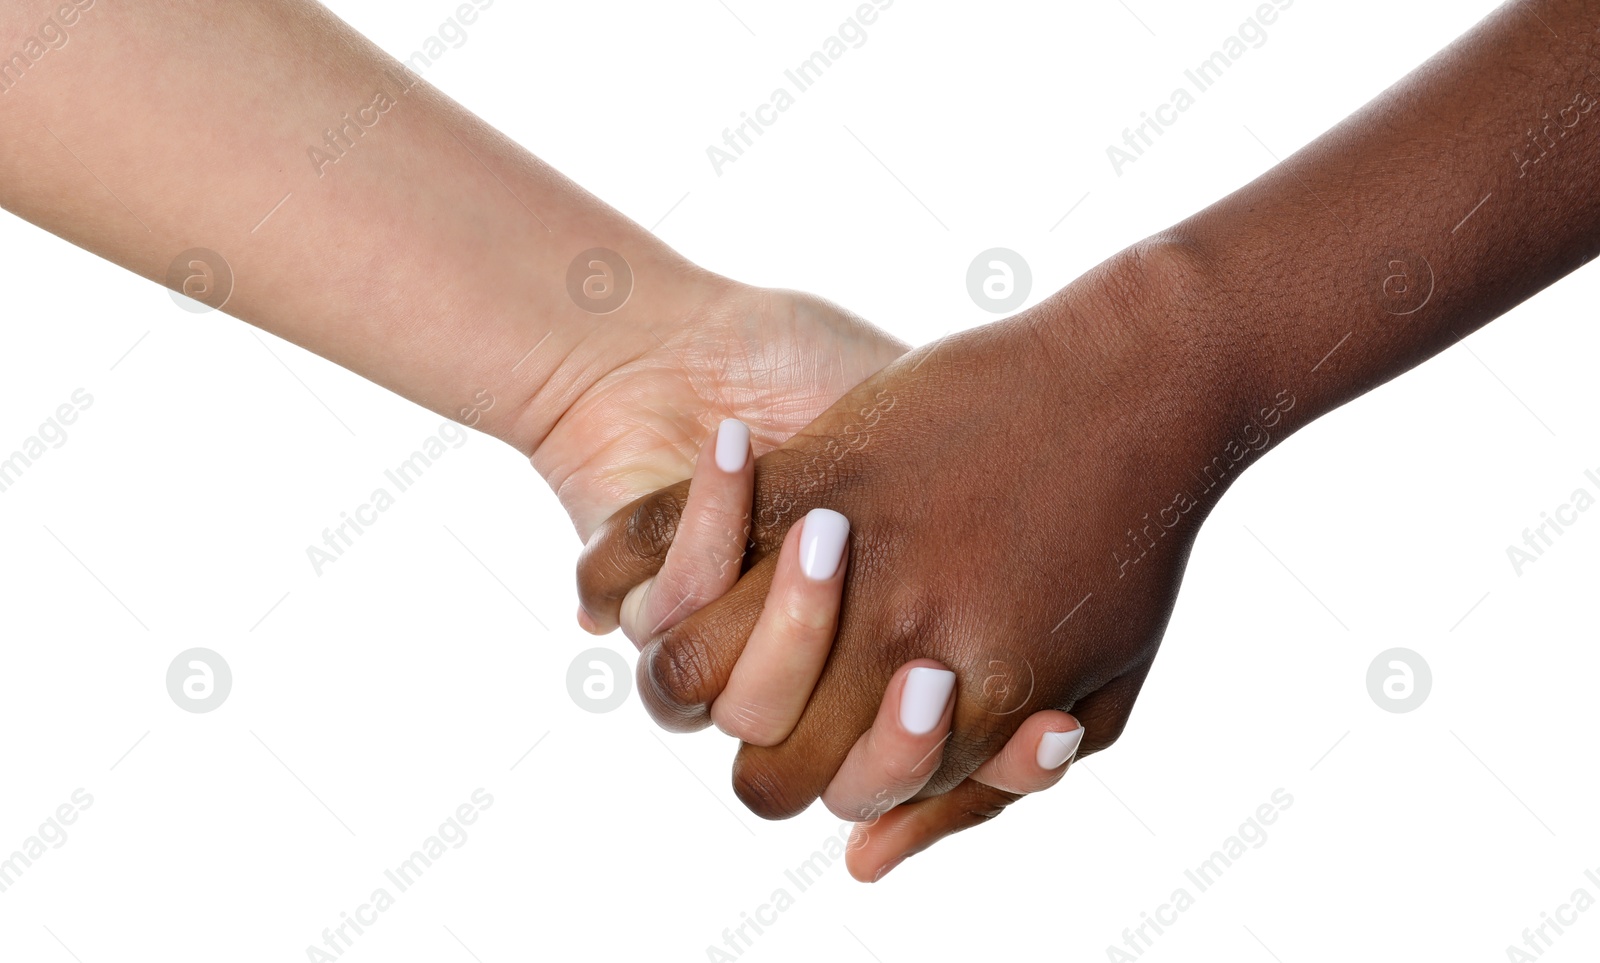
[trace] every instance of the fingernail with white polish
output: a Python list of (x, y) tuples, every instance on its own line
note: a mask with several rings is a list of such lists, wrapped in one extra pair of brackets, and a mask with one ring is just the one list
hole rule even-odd
[(832, 578), (836, 573), (842, 560), (850, 526), (845, 516), (833, 510), (818, 508), (809, 512), (803, 521), (800, 544), (800, 562), (803, 573), (812, 581), (822, 581)]
[(910, 670), (905, 681), (900, 706), (900, 720), (903, 728), (913, 735), (921, 735), (931, 732), (940, 721), (956, 680), (955, 674), (951, 671), (926, 667), (917, 667)]
[(1053, 770), (1065, 764), (1074, 757), (1082, 740), (1084, 729), (1081, 727), (1067, 732), (1046, 732), (1042, 735), (1037, 748), (1037, 762), (1040, 768), (1047, 771)]
[(722, 421), (718, 429), (715, 450), (715, 460), (718, 468), (727, 473), (738, 472), (744, 468), (747, 458), (750, 442), (749, 428), (741, 420), (730, 418)]

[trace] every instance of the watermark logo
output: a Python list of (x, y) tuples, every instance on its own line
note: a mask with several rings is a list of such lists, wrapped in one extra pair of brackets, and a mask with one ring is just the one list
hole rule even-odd
[(1286, 789), (1279, 787), (1262, 803), (1204, 860), (1183, 871), (1184, 883), (1174, 888), (1167, 899), (1150, 910), (1141, 912), (1140, 920), (1122, 931), (1122, 945), (1106, 944), (1106, 959), (1112, 963), (1134, 963), (1145, 955), (1166, 931), (1176, 925), (1197, 902), (1198, 897), (1217, 885), (1225, 874), (1234, 873), (1239, 862), (1249, 851), (1262, 848), (1269, 840), (1269, 830), (1294, 803), (1294, 798)]
[(60, 3), (52, 14), (48, 16), (33, 34), (26, 36), (8, 56), (0, 52), (0, 94), (6, 94), (21, 81), (25, 73), (51, 52), (64, 48), (70, 40), (69, 28), (76, 26), (84, 13), (94, 5), (95, 0), (72, 0)]
[[(470, 434), (452, 421), (441, 422), (437, 434), (428, 436), (412, 455), (391, 468), (385, 469), (384, 476), (394, 487), (394, 493), (385, 486), (376, 487), (364, 502), (349, 511), (342, 511), (340, 523), (323, 529), (322, 545), (310, 544), (306, 547), (306, 555), (319, 579), (327, 566), (340, 560), (364, 533), (397, 503), (397, 497), (415, 486), (425, 472), (449, 450), (462, 448)], [(478, 411), (474, 409), (460, 409), (464, 419)], [(477, 404), (484, 404), (483, 398), (486, 392), (479, 391)], [(493, 400), (490, 394), (487, 404), (492, 408)]]
[(6, 893), (40, 859), (53, 849), (60, 849), (68, 840), (68, 833), (65, 827), (75, 823), (82, 812), (92, 806), (95, 798), (80, 787), (73, 791), (68, 802), (63, 803), (19, 846), (8, 855), (0, 848), (0, 893)]
[(603, 248), (592, 248), (581, 253), (570, 263), (566, 278), (567, 290), (574, 303), (584, 310), (597, 315), (609, 314), (621, 308), (630, 297), (633, 287), (633, 273), (628, 262), (619, 253)]
[[(1569, 928), (1584, 919), (1583, 914), (1596, 905), (1596, 899), (1585, 886), (1579, 886), (1572, 891), (1567, 901), (1555, 907), (1553, 911), (1541, 911), (1541, 920), (1538, 925), (1524, 928), (1521, 934), (1521, 945), (1507, 944), (1506, 958), (1513, 963), (1532, 963), (1544, 955)], [(1593, 869), (1585, 869), (1585, 877), (1589, 883), (1600, 888), (1600, 875)]]
[(365, 902), (360, 903), (353, 911), (341, 911), (338, 925), (325, 927), (321, 934), (321, 945), (307, 944), (305, 957), (312, 963), (333, 963), (344, 955), (368, 929), (374, 926), (396, 905), (397, 897), (417, 885), (450, 850), (463, 848), (469, 837), (468, 830), (495, 801), (494, 797), (480, 786), (473, 791), (468, 801), (462, 803), (405, 859), (383, 871), (385, 883), (374, 888)]
[(1273, 0), (1272, 4), (1262, 3), (1239, 26), (1236, 32), (1223, 40), (1210, 56), (1183, 72), (1187, 85), (1174, 89), (1167, 102), (1158, 104), (1150, 111), (1142, 111), (1140, 124), (1124, 129), (1121, 146), (1115, 143), (1107, 145), (1106, 154), (1116, 176), (1121, 177), (1126, 167), (1141, 158), (1169, 128), (1176, 124), (1181, 116), (1197, 104), (1197, 96), (1211, 89), (1250, 49), (1262, 48), (1269, 40), (1267, 27), (1276, 23), (1282, 12), (1292, 6), (1293, 0)]
[(1578, 90), (1568, 104), (1558, 109), (1554, 117), (1547, 111), (1541, 114), (1539, 122), (1528, 127), (1524, 143), (1511, 151), (1513, 161), (1519, 172), (1519, 179), (1527, 176), (1530, 166), (1537, 165), (1550, 153), (1555, 150), (1595, 107), (1600, 100), (1584, 90)]
[(1427, 258), (1413, 252), (1401, 250), (1379, 258), (1375, 273), (1378, 284), (1376, 299), (1379, 306), (1386, 312), (1395, 316), (1405, 316), (1417, 312), (1428, 303), (1434, 290), (1435, 274)]
[(852, 832), (852, 823), (846, 822), (833, 834), (824, 838), (808, 859), (784, 870), (784, 883), (774, 888), (764, 901), (749, 911), (740, 911), (740, 922), (723, 929), (721, 944), (706, 944), (706, 959), (715, 963), (731, 963), (741, 958), (769, 928), (773, 927), (787, 911), (797, 903), (797, 897), (815, 885), (826, 871), (844, 861), (847, 846), (845, 842)]
[(35, 433), (27, 438), (13, 451), (8, 454), (0, 449), (0, 492), (5, 492), (19, 481), (24, 472), (51, 449), (58, 449), (65, 445), (69, 438), (67, 427), (73, 425), (82, 413), (93, 404), (94, 398), (82, 387), (70, 394), (70, 403), (64, 402), (40, 425)]
[(170, 663), (166, 675), (167, 688), (173, 700), (180, 708), (193, 713), (205, 713), (218, 708), (227, 698), (231, 690), (232, 679), (230, 666), (219, 653), (207, 648), (197, 647), (182, 652)]
[(861, 452), (871, 444), (875, 428), (882, 418), (896, 407), (898, 401), (888, 388), (876, 391), (872, 400), (858, 409), (851, 422), (832, 434), (818, 451), (813, 452), (798, 469), (801, 480), (791, 493), (779, 493), (769, 498), (756, 516), (756, 526), (759, 531), (775, 532), (784, 519), (797, 509), (803, 500), (833, 477), (832, 469), (852, 454)]
[(1409, 712), (1421, 706), (1426, 700), (1431, 690), (1431, 670), (1425, 659), (1413, 650), (1398, 647), (1384, 651), (1374, 658), (1367, 671), (1367, 688), (1374, 703), (1386, 711), (1399, 714)]
[(165, 282), (176, 305), (190, 313), (203, 314), (222, 309), (230, 299), (234, 288), (234, 275), (230, 264), (219, 252), (205, 248), (193, 248), (181, 252), (171, 263)]
[(1031, 271), (1027, 262), (1019, 253), (1006, 248), (995, 247), (979, 253), (969, 265), (966, 277), (968, 294), (977, 306), (992, 313), (1001, 314), (1012, 312), (1023, 304), (1031, 291)]
[[(1541, 524), (1523, 529), (1522, 545), (1511, 544), (1507, 546), (1506, 553), (1516, 575), (1521, 578), (1527, 565), (1534, 564), (1543, 557), (1546, 551), (1554, 546), (1555, 540), (1578, 522), (1583, 514), (1596, 504), (1596, 496), (1588, 489), (1580, 485), (1571, 494), (1568, 500), (1548, 512), (1541, 512)], [(1586, 480), (1600, 492), (1600, 470), (1585, 470)]]
[(1119, 579), (1125, 577), (1131, 564), (1137, 566), (1168, 532), (1176, 531), (1188, 513), (1201, 505), (1203, 499), (1225, 482), (1230, 472), (1237, 473), (1245, 463), (1272, 443), (1271, 431), (1277, 428), (1297, 403), (1297, 398), (1287, 388), (1277, 392), (1270, 405), (1262, 405), (1236, 438), (1229, 441), (1224, 449), (1194, 474), (1191, 491), (1178, 491), (1167, 505), (1156, 510), (1154, 520), (1147, 511), (1138, 523), (1138, 528), (1127, 528), (1128, 541), (1123, 548), (1112, 552), (1112, 563), (1117, 567)]
[(723, 128), (721, 144), (714, 143), (707, 145), (706, 154), (716, 176), (721, 177), (726, 167), (738, 161), (779, 118), (796, 104), (799, 96), (811, 89), (851, 49), (860, 49), (870, 39), (867, 27), (876, 23), (882, 12), (892, 6), (894, 0), (872, 0), (872, 4), (862, 3), (805, 59), (784, 71), (783, 83), (773, 89), (766, 102), (758, 104), (748, 111), (742, 111), (739, 123)]
[(567, 686), (569, 694), (575, 704), (586, 711), (598, 714), (610, 712), (621, 706), (628, 698), (631, 688), (631, 670), (626, 661), (616, 652), (607, 648), (593, 648), (580, 653), (570, 663), (567, 674)]
[(1025, 657), (1009, 651), (1001, 650), (990, 653), (989, 657), (979, 664), (977, 673), (980, 680), (972, 697), (984, 710), (993, 715), (1010, 715), (1028, 704), (1035, 689), (1036, 677), (1031, 661)]

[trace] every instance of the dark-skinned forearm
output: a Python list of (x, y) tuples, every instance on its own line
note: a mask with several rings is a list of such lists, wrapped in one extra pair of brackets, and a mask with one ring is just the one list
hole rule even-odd
[(1252, 183), (1175, 227), (1162, 245), (1193, 271), (1206, 303), (1185, 305), (1204, 318), (1211, 352), (1235, 408), (1251, 412), (1285, 389), (1298, 399), (1290, 430), (1422, 362), (1577, 268), (1600, 251), (1600, 195), (1593, 176), (1600, 167), (1600, 4), (1578, 0), (1535, 0), (1507, 4), (1364, 108)]

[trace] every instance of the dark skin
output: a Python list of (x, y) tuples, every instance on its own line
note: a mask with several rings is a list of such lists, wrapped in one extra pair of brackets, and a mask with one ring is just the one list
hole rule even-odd
[[(1070, 710), (1087, 730), (1080, 755), (1104, 749), (1118, 738), (1157, 652), (1199, 524), (1239, 472), (1297, 428), (1435, 355), (1600, 253), (1600, 3), (1532, 0), (1507, 4), (1373, 102), (1238, 192), (1106, 262), (1027, 313), (938, 343), (890, 364), (757, 466), (755, 522), (747, 573), (723, 598), (648, 643), (639, 657), (639, 686), (654, 717), (672, 729), (702, 728), (759, 612), (785, 530), (810, 507), (836, 508), (852, 521), (851, 564), (835, 650), (796, 731), (775, 748), (742, 747), (734, 766), (734, 788), (751, 809), (771, 819), (797, 814), (816, 798), (874, 715), (889, 676), (910, 658), (933, 657), (959, 674), (954, 732), (921, 799), (890, 814), (906, 853), (991, 816), (1017, 797), (966, 779), (1036, 709)], [(626, 591), (660, 567), (687, 487), (681, 484), (638, 500), (599, 528), (579, 565), (580, 596), (591, 618), (608, 628)], [(1020, 707), (995, 703), (995, 663), (1033, 685)]]

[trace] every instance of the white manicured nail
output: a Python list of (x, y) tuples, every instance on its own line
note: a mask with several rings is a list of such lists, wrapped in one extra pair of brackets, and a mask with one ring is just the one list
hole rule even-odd
[(1037, 762), (1040, 768), (1047, 771), (1053, 770), (1065, 764), (1074, 757), (1082, 740), (1084, 729), (1081, 727), (1067, 732), (1046, 732), (1041, 736), (1037, 750)]
[(800, 562), (803, 573), (812, 581), (822, 581), (832, 578), (836, 573), (842, 560), (850, 526), (845, 516), (833, 510), (818, 508), (809, 512), (803, 521), (800, 545)]
[(718, 430), (715, 451), (715, 460), (718, 468), (727, 473), (737, 472), (743, 469), (746, 463), (750, 442), (749, 428), (741, 420), (729, 418), (722, 421)]
[(940, 721), (956, 680), (955, 674), (951, 671), (926, 667), (917, 667), (910, 670), (905, 681), (900, 708), (900, 720), (904, 729), (914, 735), (922, 735), (932, 731)]

